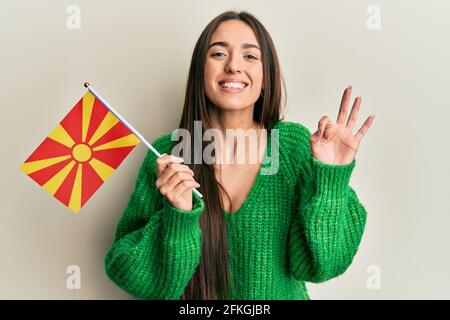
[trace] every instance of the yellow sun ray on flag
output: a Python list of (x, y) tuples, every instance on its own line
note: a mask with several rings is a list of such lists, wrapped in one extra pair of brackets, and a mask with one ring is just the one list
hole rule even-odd
[(27, 174), (33, 173), (39, 170), (41, 170), (48, 167), (61, 162), (65, 160), (70, 158), (70, 155), (65, 155), (67, 156), (63, 156), (57, 157), (44, 159), (40, 160), (32, 161), (24, 163), (21, 167), (21, 170)]
[(82, 142), (86, 142), (86, 137), (89, 126), (90, 121), (93, 107), (95, 99), (94, 95), (91, 94), (89, 95), (86, 94), (83, 98), (82, 125)]
[(65, 146), (69, 147), (70, 148), (75, 144), (74, 140), (72, 138), (63, 127), (59, 124), (58, 124), (54, 130), (50, 133), (48, 137), (53, 140), (60, 143)]
[(72, 161), (68, 164), (61, 170), (56, 174), (51, 177), (43, 186), (44, 189), (52, 195), (54, 195), (64, 181), (67, 177), (71, 170), (75, 165), (77, 163), (74, 161)]

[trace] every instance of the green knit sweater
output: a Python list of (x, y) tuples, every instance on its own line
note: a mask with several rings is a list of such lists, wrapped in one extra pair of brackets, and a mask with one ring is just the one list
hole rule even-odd
[[(263, 164), (246, 199), (238, 211), (232, 214), (224, 210), (226, 218), (231, 274), (237, 289), (229, 299), (287, 299), (310, 299), (304, 282), (319, 283), (338, 276), (345, 272), (350, 265), (360, 244), (366, 220), (366, 212), (349, 183), (355, 161), (345, 165), (331, 165), (323, 163), (312, 156), (310, 146), (310, 130), (298, 123), (281, 120), (272, 127), (279, 130), (279, 167), (275, 175), (261, 174), (262, 168), (271, 164)], [(118, 224), (114, 241), (105, 257), (105, 268), (108, 275), (119, 287), (135, 297), (147, 299), (179, 299), (200, 262), (202, 234), (199, 219), (205, 207), (204, 201), (193, 193), (193, 207), (191, 211), (184, 211), (172, 206), (156, 187), (156, 156), (149, 150), (139, 172), (135, 189)], [(153, 144), (158, 151), (169, 154), (178, 141), (172, 141), (170, 133), (157, 138)], [(272, 138), (268, 135), (266, 159), (270, 157)]]

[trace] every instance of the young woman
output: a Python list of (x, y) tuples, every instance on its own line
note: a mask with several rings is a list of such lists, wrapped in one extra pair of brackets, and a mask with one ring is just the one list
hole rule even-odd
[[(349, 183), (360, 142), (375, 117), (369, 116), (357, 133), (352, 134), (362, 99), (357, 97), (348, 116), (351, 87), (345, 89), (335, 124), (325, 115), (318, 123), (318, 130), (313, 134), (301, 124), (284, 120), (280, 115), (284, 94), (279, 62), (271, 37), (262, 24), (248, 12), (225, 12), (211, 21), (199, 37), (194, 50), (188, 80), (183, 112), (179, 126), (195, 136), (194, 122), (201, 121), (202, 130), (216, 129), (223, 133), (228, 129), (269, 130), (263, 150), (278, 154), (278, 168), (273, 174), (262, 174), (266, 162), (238, 164), (194, 162), (188, 166), (186, 159), (171, 154), (178, 141), (172, 141), (170, 132), (158, 138), (152, 144), (164, 155), (159, 158), (149, 151), (140, 169), (135, 188), (117, 228), (114, 241), (105, 258), (105, 266), (108, 276), (120, 287), (136, 297), (150, 299), (310, 299), (304, 282), (322, 282), (340, 275), (350, 266), (360, 244), (366, 220), (366, 212)], [(195, 187), (202, 193), (203, 199), (192, 192)], [(277, 143), (271, 138), (277, 129)], [(201, 145), (203, 152), (207, 143)]]

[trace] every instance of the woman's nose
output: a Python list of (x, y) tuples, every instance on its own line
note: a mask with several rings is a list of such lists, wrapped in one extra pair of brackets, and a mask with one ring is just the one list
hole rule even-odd
[(225, 65), (225, 71), (234, 73), (241, 72), (241, 66), (238, 58), (237, 55), (230, 55), (230, 56)]

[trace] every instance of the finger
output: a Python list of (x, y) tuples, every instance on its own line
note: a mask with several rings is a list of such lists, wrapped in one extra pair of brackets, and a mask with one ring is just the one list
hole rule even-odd
[(179, 172), (181, 172), (191, 175), (189, 176), (194, 176), (194, 172), (186, 165), (177, 164), (175, 163), (170, 163), (166, 168), (160, 175), (156, 181), (156, 185), (158, 188), (166, 183), (173, 176)]
[(332, 126), (332, 124), (331, 120), (328, 116), (324, 116), (319, 120), (318, 125), (318, 129), (316, 132), (316, 136), (320, 139), (323, 135), (327, 126)]
[(171, 155), (168, 155), (164, 153), (156, 161), (156, 166), (157, 176), (159, 176), (165, 169), (169, 164), (174, 163), (180, 163), (184, 161), (184, 159), (182, 158)]
[(354, 125), (357, 119), (357, 116), (360, 108), (361, 102), (361, 96), (360, 98), (359, 96), (355, 98), (353, 106), (346, 125), (350, 130), (353, 130)]
[(344, 91), (341, 101), (341, 102), (337, 119), (337, 123), (340, 124), (344, 124), (347, 116), (348, 111), (348, 107), (350, 99), (352, 87), (350, 84)]
[(194, 178), (189, 174), (184, 172), (178, 172), (172, 176), (168, 181), (161, 186), (160, 191), (162, 194), (173, 193), (174, 188), (181, 182), (184, 181), (193, 181), (195, 182)]
[(370, 115), (372, 116), (368, 117), (364, 123), (355, 136), (355, 137), (358, 141), (362, 141), (361, 140), (368, 130), (374, 121), (375, 115)]
[(198, 183), (192, 180), (184, 180), (186, 181), (181, 181), (174, 189), (172, 193), (174, 198), (179, 198), (187, 189), (191, 190), (200, 186)]

